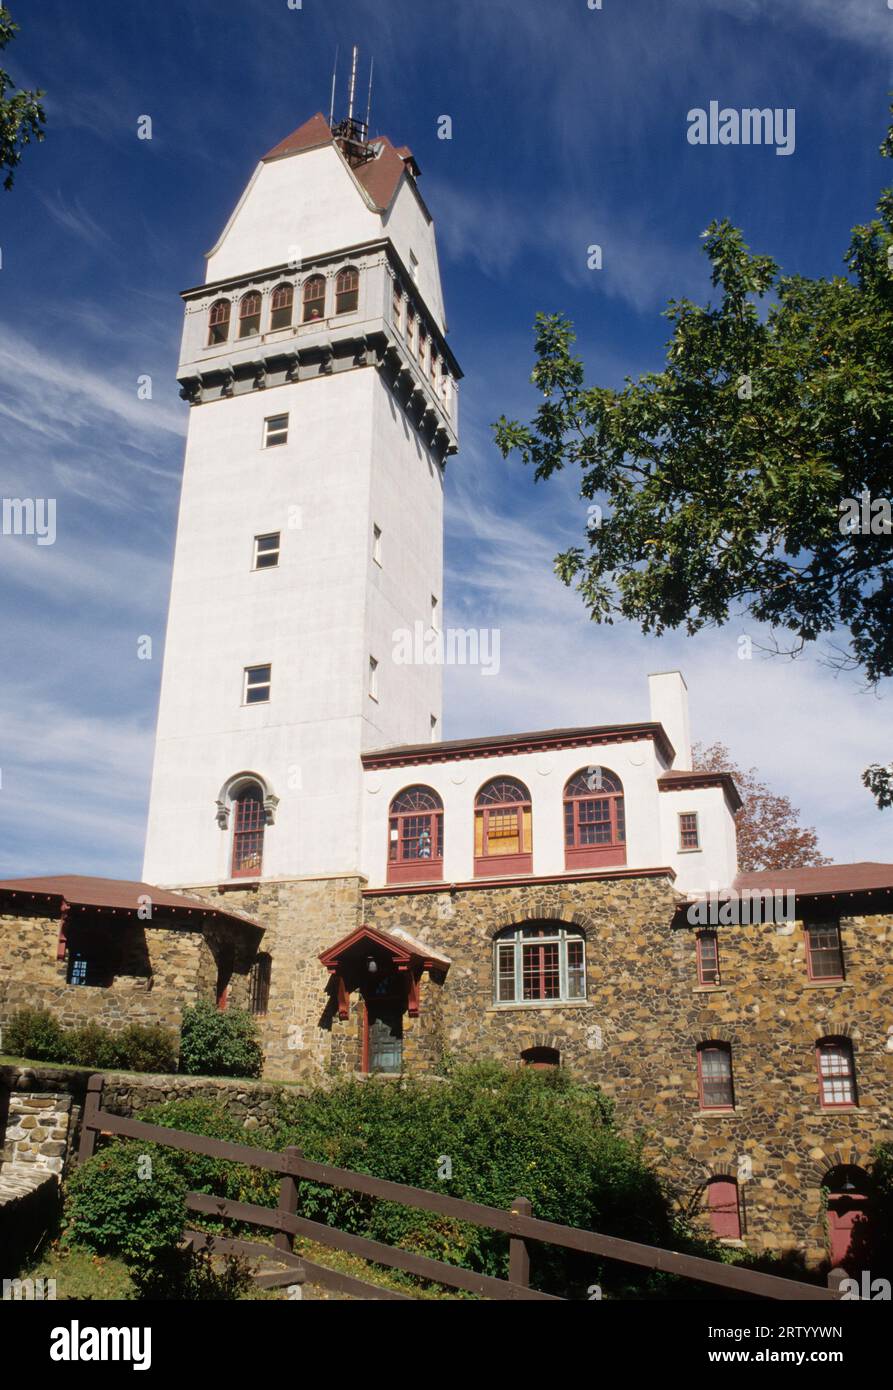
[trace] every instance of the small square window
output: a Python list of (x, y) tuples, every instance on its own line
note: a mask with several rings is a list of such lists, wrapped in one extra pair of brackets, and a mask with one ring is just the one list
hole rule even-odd
[(271, 685), (271, 664), (244, 668), (243, 704), (252, 704), (269, 701)]
[(280, 532), (254, 536), (254, 551), (253, 568), (257, 570), (267, 568), (277, 567), (279, 563), (280, 545)]
[(288, 413), (266, 418), (264, 422), (264, 447), (271, 447), (287, 443), (289, 418)]
[(380, 566), (382, 565), (382, 532), (380, 528), (377, 524), (373, 524), (372, 555), (373, 561)]
[(678, 818), (679, 822), (679, 850), (696, 850), (700, 849), (698, 818), (697, 813), (680, 813)]
[(378, 662), (374, 657), (370, 656), (369, 661), (369, 696), (374, 700), (378, 701)]

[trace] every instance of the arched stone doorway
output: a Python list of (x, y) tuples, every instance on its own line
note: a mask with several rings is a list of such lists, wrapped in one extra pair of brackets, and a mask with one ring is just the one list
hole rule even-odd
[(867, 1208), (870, 1185), (869, 1174), (863, 1169), (851, 1163), (833, 1167), (825, 1176), (822, 1184), (827, 1196), (827, 1217), (829, 1256), (833, 1268), (843, 1268), (851, 1273), (867, 1266), (870, 1233)]

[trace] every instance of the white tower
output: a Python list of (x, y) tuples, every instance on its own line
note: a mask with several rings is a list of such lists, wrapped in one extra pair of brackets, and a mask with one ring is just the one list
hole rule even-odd
[(153, 771), (144, 874), (149, 883), (196, 886), (247, 878), (288, 879), (356, 873), (359, 869), (361, 749), (439, 738), (441, 712), (440, 666), (394, 664), (395, 632), (438, 623), (442, 604), (442, 499), (445, 458), (456, 449), (458, 365), (448, 347), (432, 219), (417, 189), (418, 170), (411, 153), (350, 119), (333, 128), (318, 114), (263, 157), (208, 260), (206, 284), (187, 291), (179, 380), (190, 410)]

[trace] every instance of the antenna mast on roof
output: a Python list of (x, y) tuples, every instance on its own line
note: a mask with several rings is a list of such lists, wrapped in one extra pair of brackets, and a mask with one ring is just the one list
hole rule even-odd
[(353, 45), (348, 97), (348, 112), (346, 117), (331, 128), (336, 143), (352, 167), (360, 165), (375, 157), (375, 153), (368, 140), (368, 120), (371, 107), (372, 67), (370, 67), (369, 105), (366, 122), (354, 118), (354, 110), (356, 95), (356, 84), (359, 50), (357, 45)]
[(347, 120), (352, 122), (353, 116), (358, 57), (358, 46), (354, 45), (352, 51), (352, 62), (349, 89), (349, 94)]
[(367, 137), (370, 127), (371, 111), (372, 89), (374, 65), (374, 58), (370, 60), (370, 69), (368, 95), (366, 117), (366, 125)]
[(334, 117), (334, 111), (336, 84), (337, 65), (339, 50), (337, 44), (333, 68), (330, 105), (329, 126), (331, 130)]

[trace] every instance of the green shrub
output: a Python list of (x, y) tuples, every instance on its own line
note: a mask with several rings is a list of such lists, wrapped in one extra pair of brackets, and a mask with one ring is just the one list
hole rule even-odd
[(129, 1024), (113, 1038), (119, 1060), (115, 1064), (122, 1068), (140, 1072), (172, 1073), (177, 1070), (177, 1042), (174, 1036), (159, 1025), (147, 1025)]
[(7, 1053), (39, 1061), (65, 1061), (65, 1037), (63, 1028), (48, 1010), (24, 1008), (14, 1012), (3, 1030), (3, 1046)]
[[(644, 1162), (639, 1145), (614, 1128), (611, 1106), (596, 1087), (577, 1083), (567, 1072), (512, 1068), (485, 1063), (455, 1068), (442, 1083), (402, 1080), (346, 1081), (308, 1095), (283, 1094), (272, 1147), (299, 1144), (307, 1157), (506, 1210), (518, 1195), (530, 1199), (536, 1217), (666, 1247), (678, 1242), (677, 1227), (658, 1179)], [(356, 1194), (305, 1182), (300, 1185), (300, 1211), (308, 1217), (496, 1275), (507, 1275), (508, 1243), (504, 1235)], [(584, 1296), (589, 1283), (617, 1284), (626, 1273), (590, 1258), (534, 1244), (531, 1249), (533, 1283), (539, 1288)]]
[(180, 1069), (189, 1075), (255, 1077), (261, 1075), (263, 1056), (254, 1019), (247, 1011), (234, 1008), (220, 1011), (207, 1001), (202, 1001), (184, 1011), (181, 1029), (180, 1050)]
[(71, 1030), (65, 1030), (63, 1036), (64, 1040), (65, 1060), (80, 1065), (104, 1070), (114, 1068), (121, 1065), (116, 1038), (104, 1027), (94, 1022), (90, 1022)]
[(184, 1227), (186, 1184), (166, 1152), (156, 1146), (129, 1141), (111, 1143), (74, 1171), (66, 1185), (65, 1219), (67, 1239), (101, 1254), (117, 1255), (133, 1266), (144, 1267), (176, 1247)]
[[(276, 1206), (279, 1178), (277, 1174), (240, 1164), (183, 1151), (166, 1150), (171, 1163), (182, 1176), (189, 1190), (261, 1205)], [(148, 1107), (138, 1117), (144, 1121), (238, 1144), (269, 1147), (273, 1136), (264, 1130), (246, 1131), (241, 1122), (224, 1104), (199, 1098), (188, 1098), (161, 1103)], [(208, 1229), (220, 1228), (220, 1222), (213, 1223), (203, 1218), (201, 1224)]]
[(171, 1072), (177, 1070), (176, 1038), (158, 1025), (129, 1024), (120, 1032), (113, 1032), (93, 1021), (72, 1029), (64, 1029), (48, 1010), (22, 1009), (13, 1015), (4, 1030), (3, 1045), (10, 1053), (35, 1060), (68, 1063), (104, 1070), (116, 1068), (144, 1072), (148, 1071)]

